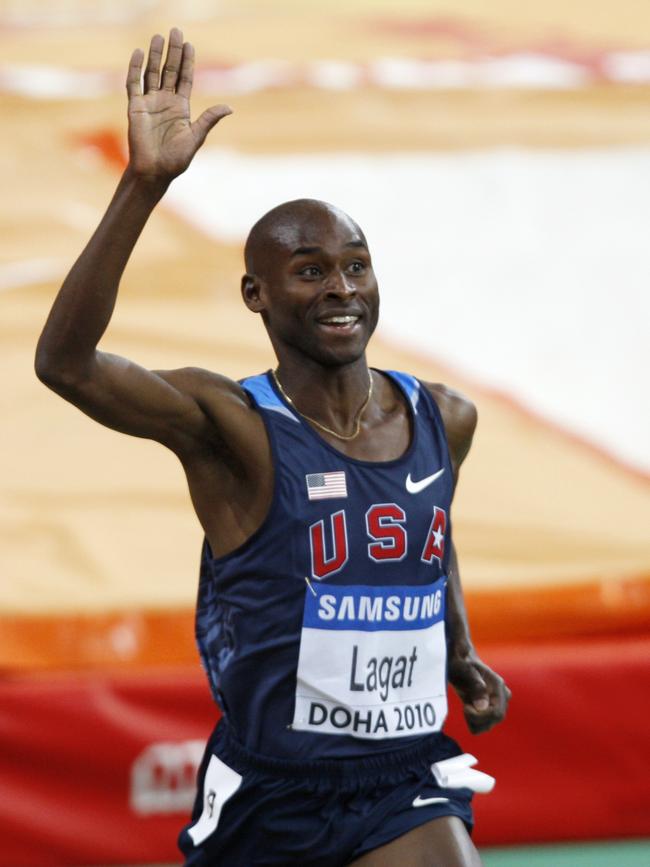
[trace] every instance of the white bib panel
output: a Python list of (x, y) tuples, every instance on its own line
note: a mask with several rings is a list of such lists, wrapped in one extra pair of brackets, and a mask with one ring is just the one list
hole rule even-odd
[(299, 656), (293, 729), (369, 739), (397, 738), (440, 731), (447, 714), (446, 678), (445, 604), (446, 580), (444, 576), (432, 584), (420, 586), (315, 585), (307, 589)]

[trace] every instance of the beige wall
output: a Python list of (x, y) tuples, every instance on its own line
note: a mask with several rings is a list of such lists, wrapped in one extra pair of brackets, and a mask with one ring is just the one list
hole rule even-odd
[[(572, 89), (518, 87), (405, 90), (363, 84), (341, 92), (307, 86), (299, 62), (336, 58), (364, 65), (382, 57), (475, 59), (489, 52), (514, 52), (543, 42), (565, 43), (578, 55), (610, 48), (631, 52), (646, 49), (650, 7), (630, 1), (616, 4), (616, 15), (587, 2), (527, 4), (502, 1), (488, 4), (454, 2), (452, 14), (432, 3), (248, 3), (220, 3), (220, 16), (208, 17), (213, 4), (192, 2), (176, 22), (170, 16), (178, 4), (134, 4), (6, 3), (0, 7), (5, 26), (0, 32), (4, 68), (1, 72), (3, 193), (0, 209), (0, 338), (3, 349), (2, 446), (0, 457), (0, 612), (95, 612), (133, 607), (188, 608), (194, 600), (200, 531), (192, 515), (180, 468), (161, 447), (104, 430), (45, 390), (32, 375), (33, 348), (56, 288), (102, 213), (118, 176), (110, 149), (123, 140), (125, 107), (120, 80), (129, 53), (152, 30), (183, 23), (205, 69), (195, 102), (197, 111), (214, 101), (231, 100), (237, 111), (218, 131), (220, 146), (251, 153), (442, 150), (500, 145), (573, 148), (618, 144), (650, 145), (650, 87), (588, 82)], [(370, 356), (375, 365), (407, 368), (429, 379), (444, 379), (468, 392), (479, 404), (482, 425), (463, 479), (454, 519), (468, 589), (603, 582), (650, 573), (647, 487), (641, 478), (472, 384), (447, 373), (445, 366), (378, 339)], [(241, 265), (238, 245), (214, 242), (162, 207), (148, 226), (127, 273), (114, 321), (103, 345), (153, 368), (200, 364), (236, 377), (268, 367), (273, 362), (259, 324), (241, 307), (236, 290)], [(296, 84), (253, 92), (215, 92), (207, 68), (253, 58), (290, 60)], [(61, 81), (49, 71), (43, 79), (63, 93), (38, 97), (21, 92), (39, 82), (38, 63), (63, 73)], [(408, 20), (425, 15), (429, 24), (413, 37)], [(455, 26), (429, 25), (441, 13)], [(391, 31), (384, 22), (399, 19), (403, 26)], [(82, 76), (65, 79), (70, 68)]]

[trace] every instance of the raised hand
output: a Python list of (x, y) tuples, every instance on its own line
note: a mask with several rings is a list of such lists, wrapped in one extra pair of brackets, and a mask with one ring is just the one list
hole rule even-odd
[(167, 54), (161, 75), (160, 67), (164, 48), (164, 38), (156, 34), (151, 41), (144, 76), (144, 87), (141, 81), (144, 52), (136, 48), (131, 57), (127, 78), (129, 129), (129, 167), (136, 175), (169, 181), (186, 170), (199, 147), (203, 144), (208, 133), (221, 119), (232, 112), (226, 104), (213, 106), (204, 111), (193, 124), (190, 119), (190, 98), (193, 80), (194, 50), (191, 44), (183, 41), (182, 31), (174, 27), (170, 33)]

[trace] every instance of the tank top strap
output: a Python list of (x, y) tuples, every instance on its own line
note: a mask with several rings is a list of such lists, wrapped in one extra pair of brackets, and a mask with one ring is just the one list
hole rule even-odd
[(403, 372), (392, 370), (386, 370), (385, 373), (395, 381), (399, 385), (409, 401), (412, 407), (414, 414), (417, 415), (420, 396), (421, 384), (417, 378), (409, 374)]
[[(298, 414), (282, 400), (272, 382), (270, 371), (240, 380), (241, 385), (249, 396), (253, 404), (260, 412), (268, 431), (275, 460), (283, 463), (286, 456), (276, 449), (276, 437), (288, 435), (293, 445), (303, 444), (311, 450), (315, 449), (332, 450), (319, 437), (309, 430)], [(452, 463), (447, 440), (445, 426), (437, 403), (424, 384), (417, 378), (409, 373), (393, 370), (380, 371), (394, 381), (409, 403), (415, 427), (425, 443), (428, 437), (433, 437), (447, 467), (451, 471)]]
[(288, 408), (281, 400), (274, 390), (271, 384), (268, 373), (264, 373), (240, 380), (240, 384), (252, 399), (256, 407), (262, 410), (266, 410), (274, 413), (278, 413), (300, 425), (300, 421), (297, 415)]
[(453, 466), (446, 433), (446, 428), (438, 404), (424, 384), (413, 375), (399, 371), (387, 370), (384, 372), (396, 382), (411, 405), (414, 423), (426, 441), (427, 436), (432, 437), (443, 458), (447, 470), (453, 478)]

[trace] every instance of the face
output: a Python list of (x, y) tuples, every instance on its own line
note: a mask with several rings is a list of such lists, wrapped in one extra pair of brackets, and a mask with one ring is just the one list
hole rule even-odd
[(244, 298), (249, 308), (261, 313), (275, 349), (281, 360), (283, 350), (290, 347), (320, 363), (330, 366), (352, 363), (361, 357), (377, 324), (379, 305), (378, 289), (365, 239), (356, 224), (341, 211), (323, 205), (306, 208), (284, 220), (280, 220), (267, 232), (268, 243), (263, 250), (261, 276), (245, 277), (242, 285)]

